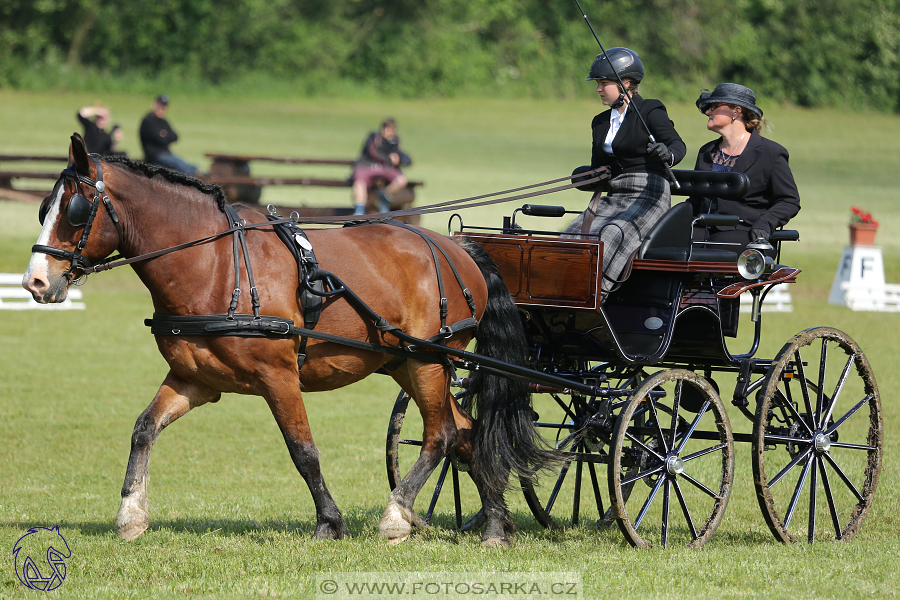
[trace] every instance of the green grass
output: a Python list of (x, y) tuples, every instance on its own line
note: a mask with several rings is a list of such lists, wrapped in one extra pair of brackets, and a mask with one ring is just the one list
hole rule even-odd
[[(850, 204), (875, 213), (889, 281), (900, 281), (900, 221), (893, 178), (900, 156), (900, 117), (764, 106), (776, 128), (770, 135), (789, 149), (804, 208), (791, 225), (801, 231), (801, 242), (786, 248), (786, 261), (805, 270), (794, 287), (794, 313), (766, 315), (761, 356), (772, 356), (795, 332), (813, 325), (829, 325), (844, 330), (861, 344), (878, 377), (885, 417), (885, 458), (875, 506), (852, 543), (784, 546), (774, 542), (759, 513), (752, 486), (748, 447), (739, 448), (734, 492), (721, 527), (703, 550), (635, 551), (625, 546), (616, 527), (602, 532), (586, 526), (560, 531), (541, 530), (516, 492), (507, 495), (520, 531), (509, 550), (482, 550), (478, 536), (454, 532), (450, 506), (440, 504), (435, 526), (398, 546), (386, 546), (374, 533), (388, 494), (383, 451), (387, 421), (398, 390), (389, 379), (377, 376), (338, 392), (307, 395), (307, 407), (327, 481), (350, 527), (351, 539), (330, 543), (310, 540), (315, 525), (312, 500), (289, 458), (266, 404), (259, 398), (231, 396), (195, 411), (165, 431), (154, 447), (150, 478), (151, 529), (133, 543), (119, 541), (113, 527), (134, 421), (156, 392), (167, 368), (142, 320), (152, 312), (148, 293), (127, 268), (90, 277), (84, 288), (85, 312), (0, 312), (0, 547), (9, 550), (28, 527), (60, 524), (73, 552), (66, 581), (56, 594), (74, 598), (213, 597), (313, 597), (316, 582), (330, 572), (464, 571), (543, 572), (575, 571), (581, 575), (584, 597), (663, 598), (840, 598), (895, 597), (898, 593), (897, 561), (900, 556), (900, 467), (896, 453), (900, 376), (894, 368), (900, 356), (894, 338), (900, 314), (854, 312), (825, 303), (846, 235)], [(588, 121), (600, 106), (586, 102), (452, 100), (350, 102), (345, 100), (237, 101), (197, 96), (173, 99), (169, 117), (181, 136), (175, 151), (206, 167), (205, 152), (334, 157), (354, 156), (366, 132), (388, 113), (398, 118), (405, 145), (416, 161), (408, 175), (426, 181), (417, 203), (426, 204), (539, 182), (564, 175), (589, 159)], [(46, 95), (0, 91), (0, 153), (63, 154), (76, 127), (75, 110), (97, 98), (76, 94)], [(0, 202), (0, 272), (22, 272), (39, 231), (34, 204)], [(150, 99), (124, 95), (103, 98), (128, 135), (124, 149), (137, 156), (136, 129)], [(266, 190), (263, 202), (349, 204), (348, 190), (285, 188)], [(689, 104), (669, 107), (677, 127), (691, 150), (710, 138), (700, 115)], [(8, 553), (0, 568), (0, 597), (25, 597)], [(465, 211), (465, 223), (497, 226), (511, 205)], [(582, 207), (588, 196), (571, 190), (536, 202)], [(426, 226), (445, 232), (447, 215), (424, 217)], [(747, 432), (750, 426), (732, 413), (734, 430)], [(730, 383), (721, 383), (723, 396), (730, 396)]]

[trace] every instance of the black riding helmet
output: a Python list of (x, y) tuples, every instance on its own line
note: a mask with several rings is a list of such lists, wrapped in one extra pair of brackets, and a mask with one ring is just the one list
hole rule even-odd
[(616, 72), (622, 80), (627, 77), (638, 83), (644, 78), (644, 67), (637, 53), (627, 48), (621, 47), (615, 47), (606, 50), (605, 54), (599, 54), (594, 60), (590, 70), (589, 76), (585, 81), (596, 80), (607, 80), (616, 81)]

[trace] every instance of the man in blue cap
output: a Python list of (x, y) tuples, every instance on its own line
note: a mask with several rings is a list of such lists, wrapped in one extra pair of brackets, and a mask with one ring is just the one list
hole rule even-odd
[(178, 136), (165, 118), (170, 98), (164, 94), (157, 97), (152, 111), (148, 113), (141, 122), (139, 134), (145, 157), (145, 162), (156, 164), (193, 176), (198, 175), (198, 168), (170, 152), (169, 145), (177, 141)]

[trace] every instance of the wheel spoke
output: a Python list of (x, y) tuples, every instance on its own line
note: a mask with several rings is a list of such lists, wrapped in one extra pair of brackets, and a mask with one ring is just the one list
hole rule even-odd
[(696, 487), (711, 497), (717, 500), (721, 500), (721, 497), (710, 489), (705, 485), (691, 476), (685, 472), (681, 473), (682, 478), (683, 477)]
[(699, 424), (700, 421), (711, 404), (711, 400), (707, 399), (695, 417), (682, 439), (677, 450), (678, 455), (683, 451), (684, 447)]
[(663, 501), (662, 513), (661, 534), (661, 545), (664, 549), (667, 547), (670, 510), (670, 483), (669, 479), (666, 475), (664, 478)]
[(800, 385), (805, 407), (808, 415), (813, 415), (813, 410), (811, 400), (809, 394), (809, 383), (806, 377), (803, 362), (799, 347), (795, 352), (796, 365), (800, 381)]
[(444, 460), (434, 492), (424, 521), (429, 524), (441, 492), (447, 473), (452, 462), (452, 460), (448, 455)]
[(660, 488), (665, 480), (665, 477), (661, 477), (656, 483), (634, 522), (634, 527), (635, 531), (638, 529), (650, 506)]
[(625, 436), (641, 447), (645, 451), (650, 453), (660, 461), (663, 462), (665, 460), (663, 456), (655, 451), (645, 444), (639, 439), (632, 434), (626, 430)]
[(577, 525), (579, 521), (580, 505), (580, 496), (582, 477), (583, 461), (576, 461), (575, 484), (573, 494), (572, 523), (573, 526)]
[(696, 540), (698, 537), (697, 531), (679, 483), (677, 478), (672, 481), (675, 491), (677, 497), (686, 521), (691, 532), (692, 540)]
[(860, 450), (872, 451), (876, 450), (876, 447), (872, 446), (839, 442), (834, 442), (830, 444), (832, 448), (836, 448), (836, 447), (849, 449)]
[(810, 489), (809, 520), (808, 529), (808, 543), (814, 543), (815, 537), (816, 513), (817, 487), (817, 476), (818, 472), (816, 468), (817, 458), (814, 454), (811, 458)]
[(799, 454), (783, 469), (776, 476), (769, 480), (768, 485), (769, 487), (773, 487), (786, 473), (792, 469), (808, 455), (812, 452), (812, 446), (809, 446), (808, 448)]
[(818, 423), (821, 416), (824, 402), (824, 392), (826, 368), (827, 364), (828, 346), (828, 341), (826, 338), (822, 338), (822, 347), (820, 356), (819, 379), (817, 390), (816, 399), (815, 418), (814, 422)]
[(674, 395), (672, 411), (672, 418), (671, 422), (672, 438), (670, 447), (675, 447), (677, 440), (678, 431), (677, 430), (679, 412), (684, 381), (679, 379), (676, 384)]
[(785, 529), (787, 529), (790, 523), (801, 493), (807, 479), (814, 455), (807, 460), (790, 501), (786, 512), (784, 524)]
[(840, 377), (837, 383), (826, 413), (818, 424), (818, 427), (823, 427), (827, 425), (828, 421), (831, 417), (840, 394), (841, 393), (850, 373), (850, 370), (854, 363), (855, 359), (855, 355), (850, 355), (843, 369)]
[(824, 490), (835, 532), (836, 539), (841, 538), (841, 526), (834, 498), (826, 468), (825, 469), (824, 461), (821, 457), (817, 457), (817, 461), (821, 476)]
[(566, 461), (562, 468), (548, 500), (546, 504), (545, 511), (548, 515), (551, 512), (556, 499), (560, 491), (571, 464), (571, 461)]
[(660, 422), (653, 399), (648, 395), (647, 399), (652, 416), (659, 438), (659, 440), (662, 445), (665, 454), (668, 454), (669, 450), (669, 445), (663, 433)]
[(726, 448), (728, 446), (725, 444), (721, 444), (702, 450), (701, 450), (685, 456), (680, 459), (684, 462), (686, 462)]
[(788, 436), (776, 435), (772, 434), (768, 434), (764, 436), (764, 441), (768, 443), (775, 442), (789, 443), (802, 444), (809, 444), (813, 442), (813, 440), (809, 438), (800, 438)]
[(590, 476), (598, 514), (602, 518), (604, 517), (605, 513), (597, 476), (594, 463), (588, 463), (588, 467)]
[(627, 479), (622, 480), (620, 483), (621, 487), (635, 482), (660, 472), (665, 468), (665, 465), (663, 464)]
[(865, 501), (862, 495), (853, 483), (840, 467), (828, 453), (822, 454), (845, 484), (855, 496), (860, 503)]
[(850, 417), (866, 404), (874, 398), (874, 394), (869, 393), (861, 401), (852, 408), (848, 412), (832, 425), (829, 429), (825, 431), (825, 435), (830, 435)]
[[(812, 438), (813, 430), (809, 424), (797, 410), (795, 406), (789, 400), (785, 398), (781, 405), (785, 408), (790, 412), (792, 417), (798, 422), (802, 423), (802, 424)], [(770, 436), (766, 436), (767, 438)]]

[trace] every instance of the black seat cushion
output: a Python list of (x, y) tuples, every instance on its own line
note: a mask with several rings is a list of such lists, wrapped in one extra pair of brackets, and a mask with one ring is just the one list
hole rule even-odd
[(692, 205), (688, 202), (682, 202), (670, 208), (654, 226), (643, 241), (637, 257), (643, 259), (674, 260), (686, 261), (690, 258), (693, 212)]

